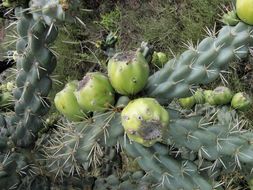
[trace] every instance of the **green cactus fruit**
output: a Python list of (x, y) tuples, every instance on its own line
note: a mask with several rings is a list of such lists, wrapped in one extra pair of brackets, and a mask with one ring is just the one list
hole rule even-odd
[(213, 99), (215, 103), (215, 105), (224, 105), (228, 103), (232, 100), (233, 95), (232, 91), (228, 88), (223, 86), (220, 86), (216, 88), (213, 91)]
[(156, 51), (154, 51), (153, 55), (152, 53), (152, 58), (151, 63), (154, 65), (158, 66), (159, 64), (159, 58)]
[(247, 111), (252, 105), (252, 100), (246, 93), (242, 92), (240, 92), (236, 93), (233, 97), (231, 102), (231, 106), (235, 109), (237, 109), (243, 111)]
[(167, 129), (169, 122), (169, 114), (155, 99), (151, 98), (140, 98), (132, 101), (122, 110), (121, 116), (122, 124), (126, 133), (130, 139), (147, 147), (151, 146), (157, 142), (162, 141), (162, 137), (164, 133)]
[(162, 52), (154, 52), (152, 56), (152, 60), (151, 63), (159, 67), (162, 67), (167, 63), (168, 59), (166, 54)]
[(194, 106), (196, 102), (194, 96), (189, 96), (191, 97), (181, 98), (178, 100), (180, 105), (183, 109), (190, 109)]
[(204, 104), (205, 103), (205, 99), (204, 92), (202, 89), (197, 89), (197, 90), (194, 94), (194, 96), (193, 94), (196, 104)]
[(215, 105), (216, 104), (214, 99), (213, 96), (213, 91), (211, 90), (205, 90), (204, 93), (205, 102), (210, 104), (211, 105)]
[(55, 97), (54, 100), (55, 105), (58, 111), (64, 115), (67, 118), (72, 121), (78, 121), (82, 120), (85, 116), (85, 111), (81, 109), (77, 102), (77, 100), (74, 94), (75, 89), (77, 88), (78, 82), (79, 81), (72, 81), (68, 83), (67, 83), (62, 91), (58, 92)]
[(123, 95), (133, 95), (139, 92), (143, 89), (147, 82), (149, 74), (149, 70), (148, 63), (140, 51), (132, 52), (131, 50), (130, 52), (120, 53), (117, 54), (109, 60), (108, 65), (108, 75), (111, 83), (117, 92)]
[(223, 15), (222, 20), (223, 23), (228, 25), (233, 26), (237, 25), (239, 23), (239, 19), (237, 15), (235, 10), (231, 10), (233, 11), (230, 11), (227, 13)]
[(168, 60), (168, 58), (166, 54), (162, 52), (158, 52), (157, 54), (158, 56), (160, 65), (158, 65), (162, 67), (165, 63), (166, 64)]
[(244, 22), (250, 25), (253, 25), (253, 0), (237, 0), (236, 3), (236, 11), (239, 18)]
[(248, 183), (250, 190), (253, 190), (253, 179), (250, 179), (248, 182)]
[(104, 111), (110, 107), (114, 105), (114, 90), (111, 85), (108, 78), (103, 74), (98, 72), (94, 72), (92, 73), (87, 73), (84, 77), (79, 83), (77, 90), (75, 91), (75, 95), (77, 99), (78, 104), (84, 109), (88, 111)]

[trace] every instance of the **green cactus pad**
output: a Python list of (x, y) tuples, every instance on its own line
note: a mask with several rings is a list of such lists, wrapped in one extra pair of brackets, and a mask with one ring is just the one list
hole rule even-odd
[(117, 92), (123, 95), (133, 95), (139, 92), (143, 89), (146, 84), (149, 74), (149, 69), (148, 64), (144, 57), (140, 51), (135, 51), (137, 52), (131, 52), (119, 53), (117, 54), (109, 60), (108, 65), (108, 75), (111, 83)]
[(122, 124), (127, 134), (130, 139), (143, 145), (148, 147), (153, 145), (155, 143), (162, 140), (162, 135), (167, 129), (169, 122), (169, 115), (167, 111), (154, 99), (150, 98), (140, 98), (130, 102), (123, 110), (121, 114)]
[(98, 72), (94, 72), (92, 73), (87, 73), (82, 80), (82, 81), (79, 82), (77, 90), (75, 91), (75, 95), (77, 99), (78, 104), (80, 105), (82, 109), (89, 111), (104, 111), (109, 108), (113, 106), (115, 101), (114, 98), (114, 90), (111, 85), (108, 78), (103, 74)]

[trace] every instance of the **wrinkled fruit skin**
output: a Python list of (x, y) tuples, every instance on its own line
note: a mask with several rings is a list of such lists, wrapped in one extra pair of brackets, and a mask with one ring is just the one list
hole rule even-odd
[(83, 119), (85, 115), (85, 111), (81, 109), (77, 102), (77, 100), (74, 94), (75, 89), (77, 88), (78, 82), (79, 81), (73, 81), (68, 83), (67, 83), (62, 91), (58, 92), (55, 97), (54, 100), (55, 105), (58, 111), (63, 114), (66, 118), (72, 121), (79, 121)]
[(216, 104), (213, 97), (214, 95), (213, 96), (213, 91), (211, 90), (205, 90), (204, 93), (205, 102), (210, 104), (211, 105), (216, 105)]
[(244, 22), (250, 25), (253, 25), (253, 0), (237, 0), (236, 3), (236, 11), (239, 18)]
[(140, 98), (132, 101), (122, 110), (121, 116), (122, 124), (126, 133), (130, 139), (147, 147), (151, 147), (154, 143), (162, 141), (162, 137), (164, 133), (168, 128), (169, 120), (169, 114), (155, 99), (151, 98)]
[(232, 91), (228, 88), (223, 86), (222, 86), (215, 88), (213, 91), (213, 98), (216, 106), (217, 105), (224, 105), (230, 103), (232, 99), (233, 95)]
[(180, 106), (184, 109), (190, 109), (194, 106), (196, 102), (194, 96), (190, 96), (192, 97), (180, 98), (179, 101)]
[(238, 93), (236, 93), (233, 97), (231, 102), (231, 106), (235, 109), (237, 109), (243, 111), (247, 111), (252, 105), (252, 100), (246, 93), (240, 92)]
[(194, 96), (193, 94), (196, 104), (204, 104), (205, 103), (205, 99), (204, 92), (202, 89), (198, 89), (194, 94)]
[(149, 74), (149, 67), (147, 62), (141, 52), (137, 51), (135, 52), (129, 52), (119, 53), (109, 60), (108, 65), (108, 75), (111, 83), (113, 87), (119, 94), (126, 95), (133, 95), (139, 92), (143, 89), (147, 82)]
[(95, 72), (91, 73), (88, 73), (84, 76), (83, 80), (79, 82), (77, 90), (75, 91), (75, 95), (77, 99), (77, 101), (81, 108), (88, 111), (104, 111), (110, 107), (114, 106), (114, 90), (111, 85), (108, 78), (103, 74), (99, 72)]

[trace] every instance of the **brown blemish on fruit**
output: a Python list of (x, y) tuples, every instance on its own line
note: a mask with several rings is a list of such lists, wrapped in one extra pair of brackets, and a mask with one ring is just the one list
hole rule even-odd
[(119, 61), (127, 61), (126, 65), (127, 63), (127, 65), (132, 62), (130, 61), (133, 60), (135, 57), (135, 52), (131, 51), (126, 52), (118, 53), (115, 57), (116, 60)]
[(85, 75), (87, 76), (84, 76), (82, 80), (78, 83), (78, 88), (77, 89), (78, 91), (82, 88), (86, 86), (86, 84), (90, 81), (91, 77), (90, 75)]

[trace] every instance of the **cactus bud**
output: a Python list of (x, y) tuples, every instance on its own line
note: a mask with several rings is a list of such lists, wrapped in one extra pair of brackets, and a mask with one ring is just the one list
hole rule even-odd
[(162, 52), (154, 52), (152, 56), (152, 60), (151, 63), (161, 68), (162, 67), (167, 63), (168, 59), (166, 54)]
[(231, 26), (236, 26), (234, 25), (238, 24), (239, 20), (238, 18), (235, 10), (231, 10), (233, 11), (230, 11), (227, 13), (223, 15), (222, 20), (223, 23), (228, 25)]
[(140, 98), (132, 101), (124, 108), (121, 115), (122, 124), (124, 128), (126, 133), (130, 139), (147, 147), (151, 146), (157, 142), (162, 141), (162, 137), (164, 133), (167, 129), (169, 122), (169, 114), (155, 99), (151, 98)]

